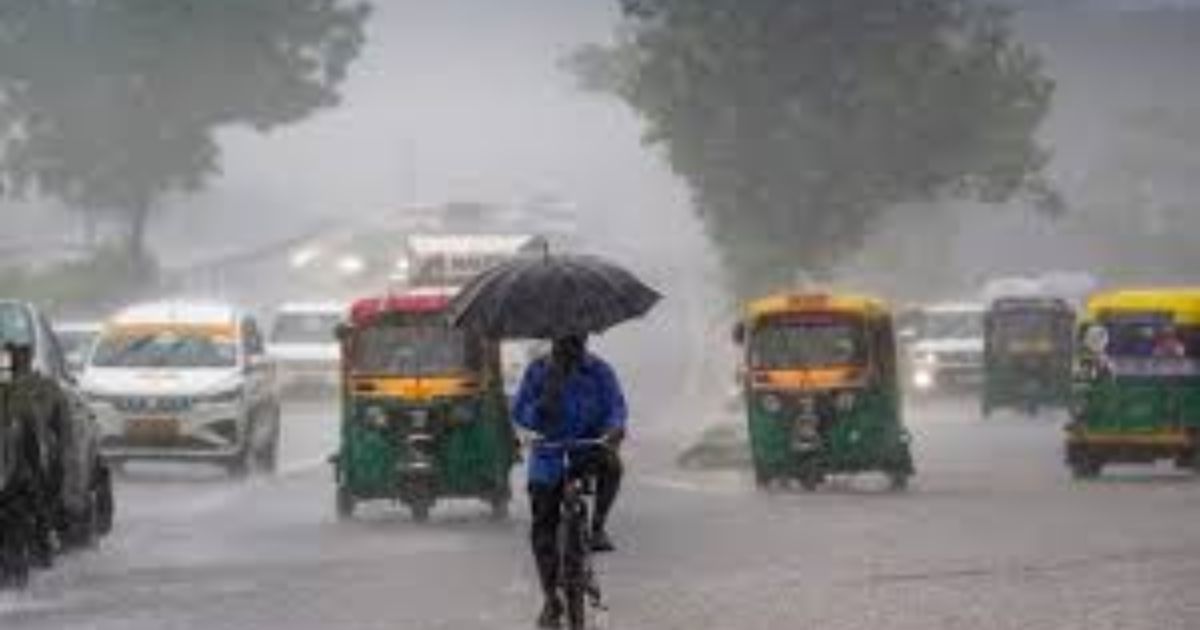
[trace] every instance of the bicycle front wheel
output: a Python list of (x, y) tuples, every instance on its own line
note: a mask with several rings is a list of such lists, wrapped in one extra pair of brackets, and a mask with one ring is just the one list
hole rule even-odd
[(582, 630), (586, 629), (587, 607), (587, 564), (588, 544), (586, 530), (587, 518), (578, 514), (572, 514), (568, 518), (565, 529), (563, 556), (563, 581), (567, 620), (569, 630)]

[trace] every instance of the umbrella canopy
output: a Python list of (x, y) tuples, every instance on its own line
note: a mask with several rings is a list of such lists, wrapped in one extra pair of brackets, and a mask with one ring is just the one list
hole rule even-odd
[(507, 261), (478, 276), (465, 286), (450, 306), (452, 322), (457, 326), (494, 338), (554, 339), (570, 335), (602, 332), (615, 325), (646, 314), (660, 298), (659, 294), (622, 268), (597, 257), (570, 255), (524, 256)]

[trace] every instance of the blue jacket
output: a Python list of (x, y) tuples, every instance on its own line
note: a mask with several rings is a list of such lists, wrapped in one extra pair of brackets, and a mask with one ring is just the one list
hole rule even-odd
[[(540, 417), (539, 404), (549, 371), (549, 360), (542, 358), (530, 364), (526, 370), (514, 402), (513, 416), (515, 424), (539, 434), (543, 439), (551, 442), (574, 439), (596, 439), (610, 430), (624, 427), (627, 419), (627, 408), (620, 385), (614, 372), (608, 364), (598, 357), (588, 354), (578, 369), (567, 379), (562, 392), (562, 420)], [(564, 471), (563, 455), (560, 449), (540, 449), (535, 446), (529, 457), (528, 474), (530, 482), (550, 484), (558, 483), (562, 478)]]

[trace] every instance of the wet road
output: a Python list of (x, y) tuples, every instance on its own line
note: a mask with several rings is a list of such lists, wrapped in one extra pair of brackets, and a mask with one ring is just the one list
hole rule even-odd
[[(611, 628), (1025, 629), (1195, 629), (1200, 625), (1200, 482), (1167, 469), (1117, 469), (1097, 483), (1073, 483), (1059, 463), (1059, 418), (1025, 419), (1003, 416), (983, 424), (966, 405), (941, 404), (909, 413), (917, 437), (918, 477), (907, 495), (888, 494), (881, 481), (865, 477), (837, 483), (815, 495), (755, 492), (745, 476), (727, 472), (685, 473), (667, 466), (673, 448), (653, 441), (632, 444), (630, 482), (613, 527), (621, 552), (600, 562), (611, 610), (601, 622)], [(320, 461), (333, 446), (335, 425), (330, 407), (312, 403), (290, 406), (285, 420), (284, 473), (274, 478), (230, 483), (219, 472), (175, 467), (133, 467), (121, 481), (119, 528), (101, 550), (66, 559), (54, 572), (40, 575), (27, 593), (0, 595), (0, 627), (7, 629), (124, 629), (528, 628), (537, 604), (533, 574), (526, 555), (524, 505), (511, 523), (489, 523), (482, 504), (454, 504), (435, 512), (434, 523), (419, 527), (398, 509), (367, 509), (355, 523), (335, 522), (329, 470)]]

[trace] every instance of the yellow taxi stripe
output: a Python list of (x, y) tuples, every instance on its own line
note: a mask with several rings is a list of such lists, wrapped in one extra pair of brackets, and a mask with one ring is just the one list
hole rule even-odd
[(864, 368), (846, 366), (799, 370), (771, 370), (757, 371), (752, 374), (750, 386), (753, 390), (783, 389), (787, 390), (802, 389), (826, 389), (834, 387), (860, 385), (865, 372)]
[(470, 394), (478, 391), (479, 383), (477, 379), (462, 377), (440, 377), (422, 378), (398, 377), (352, 377), (350, 390), (357, 396), (397, 398), (412, 400), (421, 400)]

